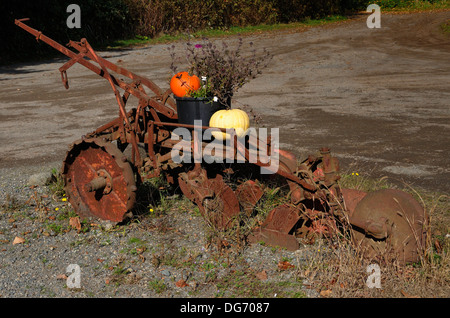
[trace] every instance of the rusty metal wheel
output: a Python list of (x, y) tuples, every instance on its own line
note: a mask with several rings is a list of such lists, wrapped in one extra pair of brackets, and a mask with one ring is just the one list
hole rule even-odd
[(354, 242), (362, 251), (366, 257), (373, 258), (381, 257), (389, 260), (396, 259), (402, 264), (412, 262), (419, 262), (421, 254), (425, 248), (428, 228), (428, 220), (425, 212), (422, 206), (409, 194), (400, 190), (390, 189), (384, 189), (368, 193), (356, 206), (350, 218), (350, 222), (353, 226)]
[(136, 197), (136, 189), (135, 177), (132, 169), (125, 156), (119, 150), (116, 146), (110, 143), (95, 138), (91, 139), (78, 140), (72, 144), (63, 163), (63, 171), (62, 173), (65, 184), (65, 190), (72, 205), (76, 213), (82, 217), (89, 218), (95, 218), (117, 222), (123, 221), (132, 209), (134, 205)]

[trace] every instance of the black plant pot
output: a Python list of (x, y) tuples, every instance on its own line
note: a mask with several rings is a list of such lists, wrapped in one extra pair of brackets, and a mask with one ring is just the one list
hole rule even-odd
[(196, 98), (184, 97), (180, 98), (175, 96), (177, 106), (178, 122), (182, 124), (186, 124), (193, 125), (195, 120), (202, 120), (202, 126), (209, 126), (209, 122), (211, 117), (216, 111), (227, 108), (227, 106), (219, 102), (214, 102), (213, 100), (206, 98)]

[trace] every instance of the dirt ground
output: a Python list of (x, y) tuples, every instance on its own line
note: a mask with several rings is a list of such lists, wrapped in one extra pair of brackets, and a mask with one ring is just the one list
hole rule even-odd
[[(234, 105), (247, 104), (262, 116), (264, 126), (280, 128), (280, 148), (293, 151), (300, 159), (326, 145), (341, 160), (341, 170), (378, 177), (386, 175), (394, 181), (405, 181), (414, 187), (449, 193), (450, 105), (450, 38), (441, 33), (439, 25), (450, 18), (450, 11), (407, 14), (381, 14), (381, 29), (368, 29), (364, 16), (328, 26), (250, 35), (245, 38), (259, 48), (266, 47), (275, 57), (260, 76), (242, 88), (235, 96)], [(63, 58), (43, 62), (0, 67), (0, 143), (0, 167), (7, 168), (23, 166), (34, 167), (61, 162), (70, 143), (115, 117), (119, 111), (114, 96), (108, 83), (80, 65), (73, 66), (68, 72), (70, 89), (66, 90), (61, 83), (58, 69), (67, 59)], [(170, 58), (167, 52), (168, 43), (126, 50), (101, 52), (102, 56), (128, 69), (153, 80), (164, 89), (168, 88)]]

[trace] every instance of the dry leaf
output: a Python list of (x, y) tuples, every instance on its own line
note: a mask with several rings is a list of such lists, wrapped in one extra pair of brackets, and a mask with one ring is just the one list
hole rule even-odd
[(263, 270), (260, 272), (255, 274), (256, 277), (260, 280), (267, 280), (268, 276), (267, 278), (267, 274), (265, 270)]
[(138, 255), (141, 254), (145, 252), (147, 248), (144, 246), (143, 247), (137, 248), (136, 247), (136, 252)]
[(180, 279), (180, 280), (176, 282), (176, 286), (181, 288), (183, 287), (190, 286), (182, 279)]
[(419, 296), (411, 295), (407, 293), (403, 290), (400, 291), (404, 297), (409, 298), (419, 298)]
[(20, 237), (15, 237), (14, 242), (13, 240), (13, 245), (17, 244), (21, 244), (25, 242), (25, 239), (24, 239)]
[(278, 268), (281, 270), (286, 270), (290, 268), (294, 268), (294, 265), (291, 264), (287, 261), (280, 261), (278, 264)]
[(330, 290), (324, 290), (320, 292), (320, 296), (325, 297), (329, 297), (331, 295), (332, 291)]
[(145, 257), (144, 256), (140, 254), (139, 257), (142, 262), (145, 262)]
[(80, 217), (70, 217), (69, 224), (73, 228), (79, 230), (77, 231), (81, 230), (81, 224), (79, 218)]
[(438, 239), (436, 239), (434, 243), (435, 249), (436, 247), (436, 251), (439, 255), (442, 251), (442, 247)]
[(60, 280), (67, 280), (68, 277), (64, 274), (59, 274), (58, 276), (57, 274), (57, 279)]
[(334, 285), (337, 281), (337, 279), (336, 278), (332, 278), (332, 279), (329, 284), (330, 285)]

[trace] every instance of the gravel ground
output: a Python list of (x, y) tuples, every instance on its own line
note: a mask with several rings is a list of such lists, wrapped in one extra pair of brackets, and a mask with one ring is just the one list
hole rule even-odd
[[(264, 246), (257, 244), (236, 250), (231, 244), (228, 252), (218, 251), (217, 246), (207, 241), (207, 226), (202, 217), (195, 213), (191, 203), (177, 198), (168, 198), (178, 205), (157, 215), (151, 214), (128, 224), (115, 226), (107, 223), (82, 223), (80, 231), (70, 225), (71, 209), (70, 204), (50, 190), (49, 186), (29, 186), (28, 181), (32, 172), (36, 173), (36, 168), (24, 167), (20, 169), (1, 169), (0, 180), (2, 202), (0, 216), (0, 296), (5, 298), (66, 297), (162, 297), (167, 298), (194, 297), (236, 296), (234, 286), (229, 280), (236, 275), (260, 282), (265, 286), (276, 285), (269, 291), (261, 291), (261, 297), (291, 296), (316, 297), (318, 293), (296, 282), (294, 269), (280, 270), (278, 264), (285, 260), (297, 267), (304, 257), (298, 253)], [(80, 267), (80, 289), (75, 286), (67, 269), (71, 263)], [(43, 165), (40, 170), (49, 174), (52, 168), (57, 168), (59, 163)], [(283, 282), (291, 282), (292, 288), (276, 288)], [(18, 244), (17, 238), (25, 239)], [(265, 275), (257, 280), (258, 274)], [(183, 281), (188, 285), (181, 285)]]

